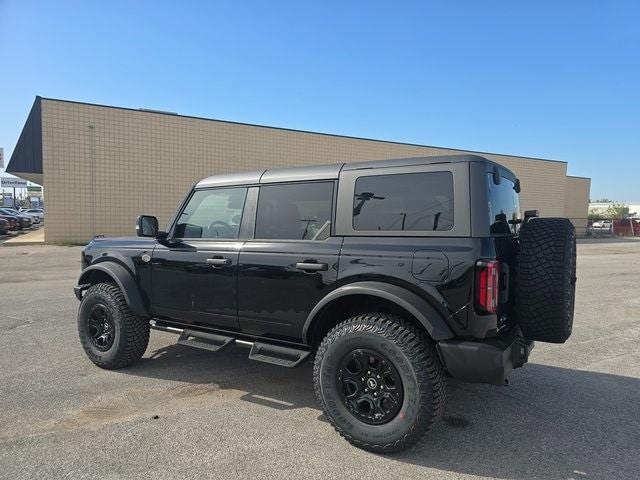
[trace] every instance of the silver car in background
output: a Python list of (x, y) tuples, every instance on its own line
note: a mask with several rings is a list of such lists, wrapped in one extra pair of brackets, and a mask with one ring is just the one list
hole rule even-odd
[(20, 211), (16, 209), (7, 207), (2, 208), (6, 213), (10, 215), (21, 216), (25, 216), (29, 218), (30, 218), (32, 225), (36, 225), (41, 223), (41, 219), (40, 215), (36, 215), (29, 213), (25, 211)]
[(35, 208), (21, 208), (19, 212), (23, 214), (29, 215), (34, 217), (38, 219), (38, 223), (44, 222), (44, 211), (43, 209)]

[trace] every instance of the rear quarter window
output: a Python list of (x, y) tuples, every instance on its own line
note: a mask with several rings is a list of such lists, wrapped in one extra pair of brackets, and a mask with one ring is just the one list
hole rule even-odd
[(356, 179), (353, 203), (353, 229), (359, 231), (443, 231), (452, 230), (454, 223), (454, 202), (453, 173), (444, 172), (430, 172), (364, 176)]

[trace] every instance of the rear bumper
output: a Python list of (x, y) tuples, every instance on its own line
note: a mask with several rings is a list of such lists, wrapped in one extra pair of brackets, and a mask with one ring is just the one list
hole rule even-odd
[(490, 339), (478, 341), (452, 340), (438, 342), (438, 351), (446, 369), (452, 377), (465, 382), (486, 383), (497, 385), (504, 385), (511, 371), (524, 365), (528, 360), (529, 354), (535, 343), (525, 339), (518, 335), (512, 334), (504, 334)]

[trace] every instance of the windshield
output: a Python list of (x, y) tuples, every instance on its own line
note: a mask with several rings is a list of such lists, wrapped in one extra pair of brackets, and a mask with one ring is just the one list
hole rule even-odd
[(487, 174), (489, 221), (491, 233), (496, 235), (505, 234), (517, 233), (519, 226), (515, 221), (521, 218), (520, 212), (519, 195), (515, 189), (515, 182), (502, 176), (499, 184), (495, 184), (493, 180), (493, 174)]

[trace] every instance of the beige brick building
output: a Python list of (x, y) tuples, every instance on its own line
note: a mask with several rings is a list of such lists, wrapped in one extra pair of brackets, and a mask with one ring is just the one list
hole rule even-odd
[[(47, 215), (45, 238), (47, 242), (87, 242), (94, 234), (117, 235), (133, 235), (136, 215), (143, 213), (157, 215), (162, 225), (167, 222), (192, 183), (214, 174), (273, 167), (462, 153), (462, 150), (332, 135), (183, 116), (168, 113), (112, 107), (37, 97), (7, 168), (9, 172), (44, 186)], [(522, 210), (538, 208), (543, 216), (565, 216), (576, 219), (579, 228), (586, 221), (589, 198), (590, 179), (567, 176), (567, 162), (479, 152), (471, 152), (480, 154), (513, 170), (522, 182)]]

